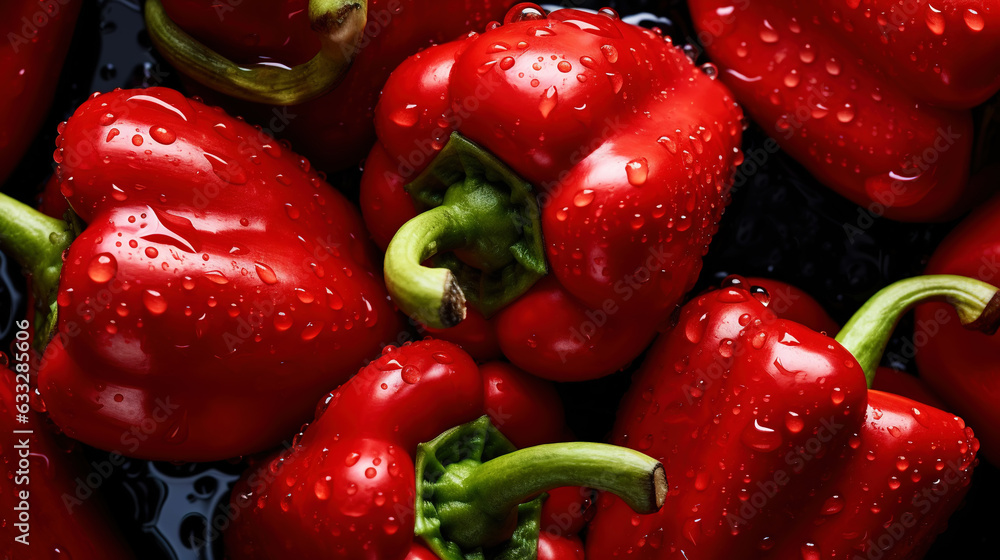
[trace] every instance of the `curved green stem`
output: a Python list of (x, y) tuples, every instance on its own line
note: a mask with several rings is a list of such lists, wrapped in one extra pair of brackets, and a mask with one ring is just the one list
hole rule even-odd
[(646, 455), (631, 449), (606, 444), (583, 442), (571, 442), (535, 446), (500, 456), (467, 469), (457, 468), (454, 472), (460, 472), (453, 485), (438, 484), (436, 496), (445, 498), (461, 496), (462, 506), (438, 508), (442, 531), (452, 541), (465, 548), (471, 549), (496, 539), (498, 532), (507, 528), (504, 523), (521, 504), (548, 490), (566, 486), (584, 486), (614, 493), (635, 511), (642, 514), (654, 513), (663, 506), (667, 490), (666, 478), (662, 464)]
[(967, 277), (951, 275), (928, 275), (901, 280), (881, 290), (860, 308), (837, 335), (836, 340), (851, 352), (863, 369), (870, 388), (883, 353), (893, 330), (903, 314), (917, 304), (930, 301), (944, 301), (954, 306), (963, 325), (967, 328), (990, 333), (995, 332), (1000, 322), (1000, 292), (992, 285)]
[(50, 217), (0, 192), (0, 249), (19, 263), (31, 275), (31, 285), (39, 315), (36, 324), (37, 340), (42, 344), (46, 344), (56, 317), (56, 298), (63, 261), (62, 255), (72, 242), (73, 236), (70, 225), (65, 221)]
[(291, 105), (301, 103), (319, 96), (335, 86), (345, 75), (358, 49), (367, 20), (367, 2), (359, 0), (309, 0), (309, 15), (313, 29), (320, 35), (321, 49), (314, 57), (305, 63), (291, 68), (264, 64), (239, 65), (204, 45), (185, 32), (168, 17), (160, 0), (147, 0), (144, 11), (148, 32), (156, 48), (172, 65), (200, 83), (227, 95), (254, 102), (278, 105)]
[(446, 206), (440, 206), (412, 218), (398, 231), (388, 246), (385, 257), (384, 273), (387, 287), (394, 300), (403, 311), (423, 324), (439, 328), (446, 328), (456, 325), (466, 317), (466, 299), (450, 269), (424, 267), (421, 263), (440, 252), (449, 251), (463, 244), (468, 233), (454, 210)]
[[(454, 132), (448, 142), (427, 168), (405, 187), (422, 211), (398, 230), (387, 248), (384, 267), (386, 284), (396, 304), (410, 316), (433, 328), (450, 328), (466, 318), (466, 299), (487, 317), (518, 297), (547, 272), (542, 242), (539, 209), (531, 187), (491, 153)], [(421, 265), (433, 257), (432, 268)]]

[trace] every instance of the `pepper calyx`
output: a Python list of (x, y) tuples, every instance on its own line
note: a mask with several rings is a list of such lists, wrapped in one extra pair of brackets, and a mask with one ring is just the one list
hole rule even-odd
[[(466, 315), (466, 299), (488, 317), (524, 293), (547, 272), (541, 233), (540, 211), (531, 186), (488, 151), (454, 132), (448, 142), (427, 169), (406, 186), (421, 213), (402, 226), (388, 245), (385, 260), (385, 275), (387, 286), (397, 305), (405, 312), (425, 324), (435, 328), (447, 328), (457, 325)], [(431, 266), (422, 266), (427, 260)]]
[(538, 514), (545, 491), (564, 486), (586, 486), (615, 493), (638, 513), (654, 513), (664, 504), (667, 487), (663, 466), (657, 461), (637, 451), (612, 445), (584, 442), (549, 444), (518, 450), (484, 416), (473, 422), (451, 429), (432, 441), (419, 445), (416, 457), (416, 509), (415, 532), (442, 560), (478, 560), (486, 558), (530, 558), (536, 555), (539, 530)]

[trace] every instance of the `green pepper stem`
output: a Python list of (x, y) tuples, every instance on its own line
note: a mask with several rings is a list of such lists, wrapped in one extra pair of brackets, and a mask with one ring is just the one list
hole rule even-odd
[(426, 325), (438, 328), (446, 328), (456, 325), (466, 317), (466, 301), (453, 273), (447, 268), (426, 268), (421, 263), (436, 254), (456, 248), (464, 242), (466, 231), (455, 211), (447, 206), (439, 206), (410, 219), (394, 236), (387, 249), (385, 257), (384, 272), (387, 287), (397, 305), (407, 314)]
[[(521, 213), (511, 201), (510, 191), (482, 177), (467, 176), (447, 189), (440, 205), (418, 215), (403, 225), (393, 238), (386, 251), (384, 271), (388, 290), (396, 303), (402, 310), (422, 323), (435, 328), (448, 328), (456, 325), (466, 317), (466, 297), (480, 295), (463, 293), (463, 284), (449, 268), (425, 268), (421, 263), (440, 253), (452, 251), (457, 259), (472, 262), (480, 273), (489, 274), (518, 262), (515, 246), (523, 235), (524, 226)], [(521, 273), (533, 282), (536, 276)], [(509, 285), (517, 284), (517, 280), (509, 279)]]
[(862, 367), (869, 387), (873, 384), (875, 373), (892, 332), (902, 315), (912, 307), (920, 303), (932, 301), (945, 301), (955, 308), (962, 323), (967, 328), (989, 333), (995, 332), (1000, 322), (1000, 293), (996, 287), (975, 279), (953, 275), (926, 275), (898, 281), (881, 290), (860, 308), (837, 335), (836, 340), (852, 353)]
[(564, 486), (584, 486), (614, 493), (635, 511), (642, 514), (654, 513), (663, 506), (668, 487), (662, 463), (640, 452), (613, 445), (585, 442), (570, 442), (541, 445), (512, 452), (475, 466), (462, 483), (469, 509), (439, 509), (443, 529), (453, 542), (470, 549), (489, 542), (496, 528), (497, 521), (507, 519), (518, 505), (545, 491)]
[(25, 268), (32, 276), (32, 284), (38, 295), (53, 294), (58, 286), (59, 275), (62, 267), (62, 254), (72, 240), (69, 224), (65, 221), (50, 217), (0, 192), (0, 248)]
[(31, 286), (35, 299), (36, 314), (35, 327), (35, 344), (39, 349), (46, 344), (53, 330), (57, 315), (56, 297), (63, 263), (62, 259), (63, 253), (70, 245), (74, 237), (71, 226), (65, 221), (50, 217), (0, 192), (0, 249), (19, 263), (31, 275)]
[(294, 105), (318, 97), (335, 86), (345, 75), (358, 49), (367, 20), (367, 2), (356, 0), (309, 0), (309, 15), (313, 30), (320, 35), (321, 49), (311, 60), (293, 67), (263, 64), (239, 65), (204, 45), (189, 35), (170, 19), (159, 0), (147, 0), (144, 12), (148, 31), (156, 48), (172, 65), (200, 83), (224, 94), (249, 101), (277, 105)]

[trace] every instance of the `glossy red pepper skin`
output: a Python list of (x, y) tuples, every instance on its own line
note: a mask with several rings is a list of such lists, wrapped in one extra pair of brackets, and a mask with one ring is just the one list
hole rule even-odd
[(813, 330), (833, 336), (838, 332), (840, 327), (829, 315), (819, 302), (814, 299), (811, 295), (793, 285), (772, 279), (756, 277), (746, 277), (747, 283), (752, 286), (758, 286), (765, 289), (770, 299), (768, 309), (781, 318), (799, 323)]
[(964, 495), (979, 444), (959, 418), (899, 396), (868, 390), (860, 365), (850, 352), (833, 340), (797, 323), (778, 318), (746, 289), (737, 284), (702, 295), (683, 308), (676, 328), (657, 341), (621, 405), (613, 440), (648, 453), (664, 462), (671, 490), (668, 497), (674, 507), (643, 517), (624, 512), (612, 497), (602, 495), (587, 537), (588, 558), (838, 558), (848, 559), (884, 547), (883, 558), (918, 558)]
[[(916, 358), (921, 378), (954, 410), (974, 426), (983, 445), (983, 453), (992, 464), (1000, 465), (1000, 414), (996, 408), (1000, 395), (1000, 363), (997, 358), (1000, 353), (1000, 341), (980, 333), (966, 332), (955, 324), (959, 321), (952, 311), (939, 303), (916, 309), (914, 343), (917, 347)], [(928, 273), (943, 272), (968, 275), (994, 285), (1000, 285), (1000, 226), (996, 218), (1000, 208), (1000, 197), (995, 197), (966, 219), (943, 240), (927, 265)]]
[(879, 216), (906, 221), (943, 221), (961, 214), (980, 195), (968, 186), (973, 140), (972, 106), (982, 103), (1000, 88), (1000, 61), (993, 55), (1000, 46), (1000, 9), (985, 2), (897, 2), (893, 0), (848, 1), (726, 2), (719, 0), (689, 0), (691, 14), (704, 46), (749, 115), (789, 153), (826, 185)]
[(310, 168), (306, 160), (239, 120), (168, 89), (153, 88), (96, 95), (79, 108), (61, 130), (56, 170), (62, 194), (87, 226), (66, 253), (58, 288), (58, 332), (45, 351), (38, 384), (54, 421), (70, 435), (88, 444), (132, 456), (162, 460), (216, 460), (270, 448), (307, 421), (318, 397), (343, 380), (399, 333), (399, 319), (388, 300), (358, 212)]
[(232, 504), (243, 512), (226, 536), (229, 554), (236, 559), (273, 558), (291, 554), (305, 558), (338, 558), (382, 560), (405, 557), (414, 537), (414, 453), (418, 444), (432, 439), (442, 432), (481, 416), (484, 408), (484, 387), (477, 367), (469, 356), (450, 343), (428, 339), (388, 351), (331, 394), (294, 446), (267, 465), (243, 478), (234, 490)]
[[(767, 290), (770, 297), (769, 309), (784, 319), (794, 321), (818, 332), (824, 332), (831, 337), (835, 335), (841, 328), (811, 295), (787, 283), (758, 277), (747, 277), (747, 283), (753, 286), (760, 286)], [(880, 367), (874, 381), (872, 388), (881, 391), (900, 395), (943, 410), (950, 410), (931, 390), (922, 380), (905, 372), (886, 367)]]
[[(284, 138), (322, 169), (331, 172), (358, 165), (374, 142), (373, 113), (381, 89), (392, 70), (408, 56), (433, 44), (449, 41), (469, 31), (480, 30), (489, 22), (501, 18), (514, 0), (489, 0), (485, 1), (451, 0), (430, 3), (420, 0), (369, 0), (368, 5), (368, 25), (350, 69), (333, 90), (313, 100), (285, 108), (243, 102), (218, 95), (197, 84), (191, 84), (194, 91)], [(266, 0), (245, 0), (236, 7), (209, 0), (162, 0), (166, 12), (179, 26), (211, 48), (237, 62), (251, 63), (269, 60), (291, 65), (307, 62), (319, 49), (319, 39), (311, 30), (307, 12), (308, 0), (277, 2)]]
[(5, 84), (0, 90), (0, 121), (3, 125), (0, 131), (0, 185), (4, 182), (23, 156), (42, 123), (54, 95), (60, 71), (68, 49), (83, 0), (8, 0), (0, 6), (0, 35), (5, 38), (0, 50), (0, 83)]
[[(488, 151), (536, 189), (549, 274), (487, 321), (484, 338), (495, 336), (507, 360), (537, 376), (564, 381), (599, 377), (623, 367), (644, 348), (698, 275), (702, 258), (728, 199), (729, 180), (740, 155), (741, 114), (725, 88), (693, 66), (683, 53), (658, 34), (620, 22), (612, 12), (594, 14), (562, 9), (538, 20), (532, 8), (515, 7), (502, 26), (473, 37), (427, 49), (398, 66), (387, 83), (375, 115), (379, 140), (366, 161), (361, 194), (362, 211), (377, 243), (385, 247), (400, 227), (417, 212), (404, 186), (426, 167), (455, 130)], [(435, 335), (451, 339), (448, 330)]]
[[(100, 499), (90, 487), (83, 486), (89, 494), (80, 493), (81, 479), (89, 474), (88, 467), (81, 458), (80, 446), (63, 437), (59, 438), (45, 419), (31, 410), (24, 410), (29, 419), (28, 424), (15, 421), (28, 401), (21, 398), (32, 392), (25, 378), (16, 377), (14, 372), (2, 367), (0, 375), (0, 461), (3, 465), (0, 478), (0, 534), (5, 549), (5, 557), (39, 560), (54, 558), (71, 558), (75, 560), (124, 560), (135, 558), (122, 539)], [(15, 430), (31, 430), (31, 434), (15, 433)], [(18, 537), (26, 542), (14, 540)]]
[[(290, 551), (312, 558), (329, 554), (335, 557), (422, 560), (437, 557), (414, 540), (414, 468), (412, 457), (418, 444), (432, 439), (434, 434), (486, 413), (505, 436), (529, 446), (556, 441), (566, 432), (560, 403), (552, 386), (505, 363), (484, 364), (481, 369), (454, 344), (430, 338), (398, 348), (387, 347), (385, 353), (321, 403), (315, 421), (295, 439), (295, 446), (246, 474), (234, 491), (232, 505), (242, 512), (227, 537), (229, 554), (238, 559), (267, 558)], [(573, 536), (544, 531), (553, 519), (542, 510), (542, 538), (556, 541), (559, 548), (573, 542)], [(583, 495), (577, 487), (555, 489), (559, 505), (568, 507), (574, 495)], [(531, 429), (531, 420), (537, 420), (537, 429)], [(329, 536), (317, 538), (316, 531)]]

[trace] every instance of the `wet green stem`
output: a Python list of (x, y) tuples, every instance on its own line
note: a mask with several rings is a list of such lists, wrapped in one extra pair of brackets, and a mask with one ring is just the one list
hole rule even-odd
[(997, 288), (989, 284), (967, 277), (951, 275), (928, 275), (901, 280), (881, 290), (860, 308), (837, 335), (836, 340), (851, 352), (863, 368), (869, 387), (871, 387), (884, 350), (895, 327), (902, 315), (915, 305), (931, 301), (945, 301), (954, 307), (963, 325), (967, 328), (989, 333), (995, 332), (1000, 324), (1000, 295)]

